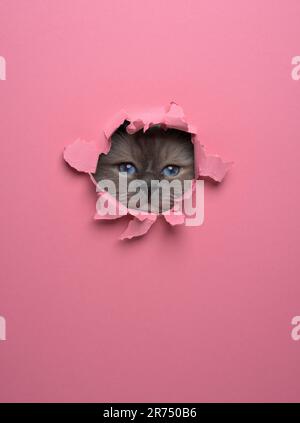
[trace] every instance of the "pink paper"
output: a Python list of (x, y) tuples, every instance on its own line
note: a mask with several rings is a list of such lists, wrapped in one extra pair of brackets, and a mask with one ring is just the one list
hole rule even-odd
[(204, 148), (201, 144), (199, 151), (199, 155), (197, 156), (199, 176), (208, 177), (218, 182), (221, 182), (230, 168), (234, 162), (224, 162), (220, 156), (216, 155), (207, 155)]
[(133, 218), (129, 223), (126, 229), (121, 235), (119, 239), (122, 240), (127, 239), (131, 239), (134, 237), (138, 237), (143, 235), (147, 233), (155, 221), (147, 218), (143, 220), (139, 220), (138, 218)]
[(76, 141), (66, 147), (64, 151), (64, 160), (72, 167), (81, 172), (91, 173), (95, 172), (97, 165), (99, 154), (100, 153), (99, 148), (95, 142), (87, 142), (78, 138)]

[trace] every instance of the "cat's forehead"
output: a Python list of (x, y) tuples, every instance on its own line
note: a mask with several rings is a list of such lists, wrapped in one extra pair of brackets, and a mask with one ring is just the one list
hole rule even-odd
[(178, 130), (172, 129), (165, 130), (159, 127), (151, 127), (147, 132), (140, 131), (134, 134), (128, 134), (123, 126), (113, 135), (112, 140), (111, 155), (117, 154), (121, 157), (128, 158), (128, 156), (140, 161), (153, 161), (158, 162), (166, 160), (185, 159), (190, 158), (193, 153), (193, 148), (190, 134)]

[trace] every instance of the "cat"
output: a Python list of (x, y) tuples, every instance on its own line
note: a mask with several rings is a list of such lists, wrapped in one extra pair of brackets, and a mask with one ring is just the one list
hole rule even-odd
[[(128, 134), (126, 128), (129, 122), (124, 122), (112, 136), (111, 148), (107, 155), (100, 154), (96, 171), (93, 175), (96, 181), (109, 180), (113, 181), (116, 187), (116, 195), (120, 202), (127, 207), (132, 203), (134, 192), (122, 193), (119, 186), (119, 177), (126, 174), (127, 180), (127, 185), (134, 180), (143, 181), (142, 190), (146, 187), (147, 192), (141, 201), (131, 208), (137, 208), (150, 212), (161, 213), (170, 209), (174, 206), (174, 199), (181, 196), (185, 191), (183, 187), (183, 181), (190, 181), (194, 179), (194, 150), (190, 133), (171, 128), (165, 129), (158, 125), (150, 127), (145, 133), (141, 130), (133, 134)], [(182, 183), (182, 190), (171, 190), (166, 195), (160, 187), (154, 196), (155, 188), (154, 181), (167, 181), (171, 182), (176, 180)]]

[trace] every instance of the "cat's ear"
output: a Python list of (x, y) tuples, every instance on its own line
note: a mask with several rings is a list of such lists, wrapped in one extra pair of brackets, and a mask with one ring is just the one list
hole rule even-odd
[(120, 133), (125, 133), (127, 134), (126, 128), (129, 126), (130, 122), (126, 120), (115, 130), (115, 132), (111, 135), (114, 135)]

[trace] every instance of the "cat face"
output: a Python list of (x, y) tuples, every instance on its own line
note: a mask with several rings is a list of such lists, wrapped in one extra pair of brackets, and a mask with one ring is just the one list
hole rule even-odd
[[(117, 190), (116, 194), (121, 203), (132, 208), (132, 203), (134, 192), (123, 193), (119, 185), (119, 178), (126, 176), (127, 186), (133, 181), (138, 180), (143, 182), (139, 189), (144, 190), (147, 186), (147, 192), (136, 208), (146, 211), (160, 213), (173, 207), (175, 198), (181, 196), (184, 191), (183, 180), (194, 180), (194, 152), (191, 140), (191, 134), (174, 129), (164, 129), (155, 125), (144, 133), (140, 131), (131, 135), (126, 132), (126, 124), (123, 124), (112, 136), (112, 143), (109, 153), (100, 155), (94, 176), (97, 182), (104, 180), (110, 180), (114, 182)], [(164, 182), (180, 181), (181, 185), (175, 184), (177, 188), (172, 190), (166, 195), (161, 187), (157, 187), (153, 181)], [(183, 188), (178, 189), (179, 185)]]

